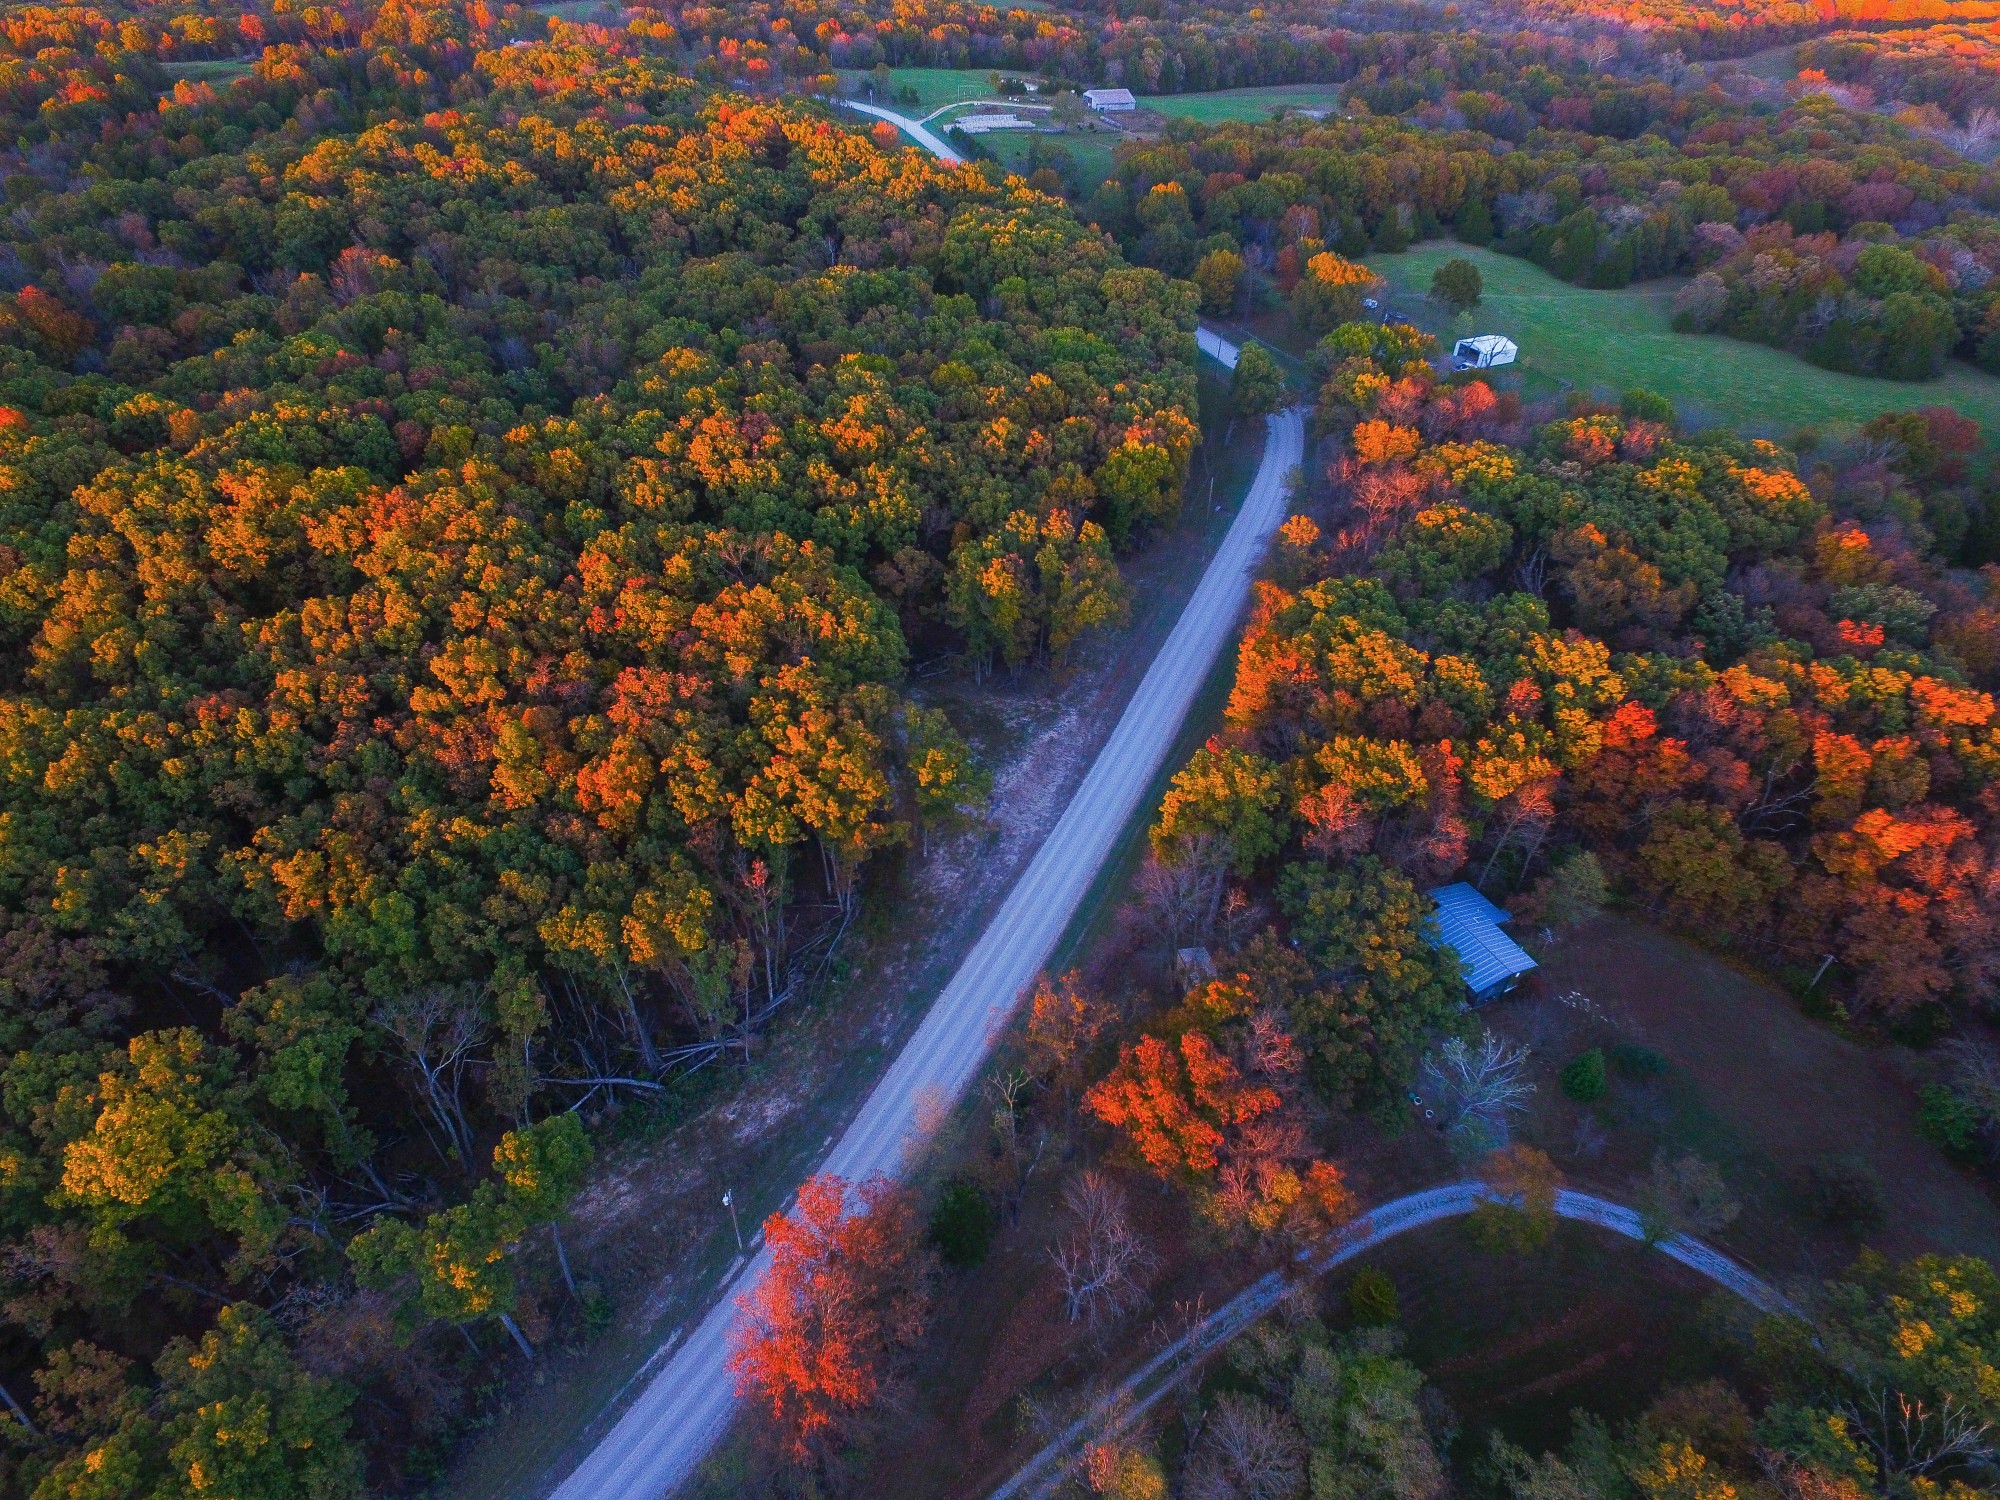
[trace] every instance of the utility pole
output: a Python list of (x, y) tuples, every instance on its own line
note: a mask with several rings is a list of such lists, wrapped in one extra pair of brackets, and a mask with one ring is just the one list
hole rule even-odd
[(744, 1245), (737, 1213), (733, 1198), (733, 1190), (726, 1189), (722, 1198), (722, 1203), (729, 1211), (737, 1245), (740, 1253), (744, 1250)]

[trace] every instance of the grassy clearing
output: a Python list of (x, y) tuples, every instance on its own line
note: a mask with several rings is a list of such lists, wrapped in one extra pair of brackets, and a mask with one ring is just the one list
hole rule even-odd
[[(1851, 1255), (1856, 1226), (1828, 1223), (1813, 1208), (1806, 1188), (1813, 1164), (1834, 1156), (1863, 1163), (1881, 1188), (1883, 1217), (1865, 1230), (1866, 1241), (1895, 1258), (1938, 1250), (2000, 1258), (2000, 1208), (1990, 1191), (1949, 1163), (1918, 1131), (1917, 1056), (1902, 1047), (1864, 1044), (1809, 1016), (1792, 998), (1723, 959), (1637, 922), (1606, 916), (1585, 932), (1543, 952), (1542, 995), (1491, 1008), (1491, 1025), (1535, 1046), (1549, 1067), (1521, 1129), (1580, 1179), (1629, 1198), (1623, 1185), (1644, 1174), (1653, 1151), (1693, 1152), (1716, 1164), (1743, 1204), (1743, 1215), (1717, 1238), (1752, 1264), (1784, 1272), (1800, 1262), (1840, 1265)], [(1638, 1043), (1658, 1049), (1671, 1067), (1647, 1080), (1615, 1075), (1603, 1100), (1583, 1106), (1565, 1098), (1552, 1073), (1586, 1047)]]
[(623, 16), (623, 7), (612, 0), (545, 0), (529, 7), (537, 13), (575, 23), (585, 21), (616, 22)]
[[(1562, 1223), (1547, 1246), (1525, 1254), (1498, 1253), (1479, 1246), (1465, 1221), (1453, 1221), (1412, 1233), (1368, 1256), (1365, 1263), (1386, 1273), (1397, 1287), (1407, 1354), (1450, 1402), (1462, 1425), (1452, 1458), (1468, 1468), (1485, 1457), (1486, 1433), (1493, 1428), (1535, 1452), (1561, 1448), (1572, 1434), (1572, 1413), (1579, 1407), (1616, 1422), (1638, 1415), (1663, 1386), (1733, 1369), (1730, 1350), (1715, 1339), (1701, 1307), (1714, 1290), (1692, 1273), (1640, 1245), (1582, 1225)], [(1322, 1301), (1339, 1316), (1352, 1275), (1335, 1274), (1324, 1287)]]
[(1760, 50), (1735, 60), (1737, 66), (1753, 76), (1769, 82), (1787, 82), (1796, 77), (1798, 71), (1795, 59), (1796, 44), (1785, 44)]
[[(898, 108), (898, 99), (905, 87), (914, 89), (918, 96), (920, 108), (926, 112), (956, 103), (996, 96), (992, 83), (992, 70), (919, 68), (890, 69), (889, 97), (880, 102), (891, 108)], [(841, 70), (839, 76), (850, 91), (866, 99), (865, 86), (871, 75), (859, 70)], [(1019, 76), (1010, 72), (1005, 76)]]
[(225, 85), (237, 78), (250, 75), (254, 70), (255, 62), (249, 59), (205, 59), (164, 64), (164, 70), (169, 77), (177, 81), (207, 82), (213, 86)]
[(1113, 147), (1120, 138), (1115, 136), (1068, 133), (1054, 139), (1027, 132), (995, 132), (979, 138), (986, 147), (1008, 170), (1025, 174), (1030, 171), (1029, 156), (1034, 141), (1058, 145), (1076, 162), (1082, 183), (1093, 187), (1111, 174), (1113, 163)]
[(1142, 97), (1141, 106), (1164, 115), (1207, 123), (1234, 121), (1262, 122), (1270, 118), (1281, 108), (1323, 110), (1337, 108), (1341, 91), (1337, 84), (1248, 88), (1199, 93)]
[[(1679, 280), (1653, 282), (1619, 291), (1588, 290), (1564, 283), (1527, 261), (1449, 242), (1432, 242), (1399, 255), (1369, 257), (1369, 264), (1391, 283), (1396, 307), (1443, 337), (1493, 331), (1515, 338), (1522, 348), (1518, 369), (1531, 396), (1539, 384), (1613, 393), (1640, 386), (1671, 398), (1689, 419), (1730, 424), (1758, 434), (1786, 437), (1804, 428), (1837, 428), (1860, 424), (1881, 413), (1947, 405), (1978, 422), (1991, 442), (2000, 438), (2000, 380), (1954, 360), (1940, 379), (1916, 384), (1886, 381), (1822, 370), (1780, 350), (1719, 336), (1682, 334), (1671, 328), (1670, 311)], [(1487, 290), (1483, 304), (1459, 325), (1451, 324), (1424, 300), (1432, 273), (1439, 263), (1458, 255), (1478, 265)]]

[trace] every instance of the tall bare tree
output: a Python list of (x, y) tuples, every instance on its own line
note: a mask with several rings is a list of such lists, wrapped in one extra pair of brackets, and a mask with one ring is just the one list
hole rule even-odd
[(1528, 1057), (1527, 1048), (1506, 1044), (1490, 1030), (1483, 1030), (1476, 1045), (1456, 1036), (1445, 1041), (1423, 1064), (1423, 1081), (1436, 1103), (1454, 1150), (1476, 1156), (1505, 1145), (1509, 1137), (1509, 1117), (1523, 1108), (1536, 1087), (1523, 1076)]
[(1128, 1217), (1124, 1196), (1118, 1185), (1098, 1172), (1084, 1171), (1065, 1186), (1064, 1201), (1072, 1222), (1071, 1233), (1050, 1252), (1061, 1282), (1067, 1317), (1094, 1330), (1117, 1320), (1138, 1305), (1144, 1294), (1138, 1278), (1154, 1262), (1154, 1255)]
[(464, 1073), (487, 1029), (483, 994), (472, 985), (438, 985), (406, 993), (376, 1006), (371, 1018), (395, 1040), (414, 1081), (416, 1093), (434, 1128), (433, 1143), (442, 1155), (469, 1171), (473, 1160), (473, 1141), (462, 1097)]

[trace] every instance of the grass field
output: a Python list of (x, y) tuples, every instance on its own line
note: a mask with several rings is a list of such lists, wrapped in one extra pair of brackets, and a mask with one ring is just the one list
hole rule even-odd
[[(1914, 384), (1828, 372), (1771, 347), (1720, 337), (1677, 333), (1670, 325), (1671, 302), (1679, 281), (1654, 282), (1619, 291), (1587, 290), (1562, 282), (1527, 261), (1441, 241), (1397, 255), (1370, 257), (1368, 263), (1390, 282), (1396, 307), (1441, 336), (1500, 331), (1521, 345), (1519, 367), (1529, 395), (1556, 384), (1615, 394), (1638, 386), (1669, 397), (1689, 419), (1724, 422), (1758, 434), (1785, 436), (1804, 428), (1830, 429), (1856, 425), (1885, 412), (1946, 405), (1979, 422), (1990, 444), (2000, 439), (2000, 380), (1955, 360), (1938, 380)], [(1480, 309), (1453, 325), (1424, 300), (1436, 265), (1456, 255), (1478, 265), (1487, 291)]]
[(172, 79), (206, 82), (214, 86), (223, 85), (237, 78), (249, 75), (254, 70), (255, 62), (248, 59), (205, 59), (164, 64), (164, 70)]
[(1795, 59), (1796, 47), (1792, 43), (1763, 49), (1736, 59), (1735, 64), (1751, 75), (1769, 82), (1788, 82), (1798, 74)]
[(559, 18), (569, 22), (615, 20), (623, 15), (623, 7), (614, 0), (546, 0), (528, 7), (542, 15)]
[[(890, 71), (889, 97), (879, 102), (890, 108), (898, 108), (898, 97), (906, 87), (916, 90), (922, 111), (927, 112), (953, 103), (996, 96), (991, 82), (992, 70), (919, 68), (899, 68)], [(859, 70), (841, 70), (839, 76), (850, 91), (859, 91), (869, 75)]]
[(1139, 102), (1145, 108), (1164, 115), (1207, 123), (1268, 120), (1280, 107), (1321, 110), (1337, 108), (1341, 92), (1338, 84), (1281, 86), (1142, 97)]
[(1025, 173), (1029, 170), (1028, 159), (1032, 143), (1038, 140), (1050, 145), (1060, 145), (1076, 162), (1087, 191), (1110, 175), (1113, 164), (1113, 147), (1122, 137), (1110, 134), (1066, 134), (1056, 138), (1040, 137), (1028, 132), (994, 132), (980, 138), (987, 149), (1011, 171)]

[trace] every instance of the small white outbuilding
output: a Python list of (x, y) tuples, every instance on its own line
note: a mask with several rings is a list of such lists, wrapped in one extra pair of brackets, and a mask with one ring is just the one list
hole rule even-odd
[(953, 123), (953, 127), (967, 134), (982, 134), (997, 131), (1020, 130), (1033, 130), (1035, 123), (1012, 113), (985, 113), (962, 116)]
[(1116, 112), (1136, 110), (1136, 98), (1128, 88), (1113, 88), (1092, 88), (1084, 91), (1083, 98), (1090, 109), (1100, 112)]
[(1513, 363), (1518, 355), (1518, 347), (1513, 341), (1495, 333), (1461, 339), (1454, 346), (1452, 358), (1454, 368), (1460, 370), (1492, 368)]

